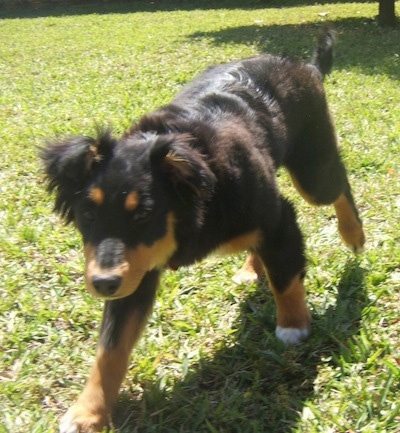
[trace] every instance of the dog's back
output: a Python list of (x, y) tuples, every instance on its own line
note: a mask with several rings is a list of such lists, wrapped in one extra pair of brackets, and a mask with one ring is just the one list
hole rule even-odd
[[(176, 129), (182, 132), (182, 128), (190, 133), (198, 124), (206, 125), (210, 136), (223, 130), (223, 124), (231, 125), (232, 120), (237, 125), (239, 118), (243, 126), (242, 130), (252, 130), (252, 145), (260, 149), (268, 145), (268, 156), (272, 157), (274, 166), (285, 164), (286, 156), (294, 141), (298, 141), (298, 135), (308, 122), (326, 107), (325, 95), (322, 82), (325, 75), (330, 72), (333, 61), (333, 48), (335, 40), (335, 30), (325, 29), (320, 36), (311, 60), (308, 64), (286, 56), (278, 56), (263, 54), (245, 59), (211, 67), (184, 88), (170, 104), (143, 118), (133, 129), (143, 131), (171, 132)], [(280, 144), (271, 147), (267, 144), (272, 142)]]

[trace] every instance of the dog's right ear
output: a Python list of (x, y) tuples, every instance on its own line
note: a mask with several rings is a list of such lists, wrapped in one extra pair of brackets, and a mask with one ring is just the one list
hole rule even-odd
[(189, 134), (171, 134), (159, 136), (151, 152), (151, 158), (152, 164), (166, 176), (166, 180), (171, 183), (176, 191), (179, 191), (180, 196), (200, 200), (208, 200), (213, 194), (216, 178), (201, 152), (192, 144), (196, 142), (196, 137)]
[(44, 165), (44, 169), (48, 182), (48, 190), (56, 192), (56, 197), (54, 210), (59, 213), (67, 222), (71, 222), (74, 218), (72, 208), (72, 203), (82, 190), (88, 179), (100, 165), (106, 162), (110, 157), (115, 146), (115, 141), (107, 130), (106, 132), (100, 132), (97, 139), (81, 136), (71, 137), (62, 141), (48, 142), (45, 146), (40, 149), (39, 155), (42, 160)]

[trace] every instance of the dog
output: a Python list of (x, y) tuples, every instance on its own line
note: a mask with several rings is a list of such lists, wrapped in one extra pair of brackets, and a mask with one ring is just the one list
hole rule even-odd
[(320, 36), (312, 59), (308, 64), (288, 57), (264, 54), (243, 60), (211, 67), (183, 89), (171, 103), (143, 117), (118, 139), (108, 130), (98, 130), (96, 138), (76, 136), (46, 143), (40, 152), (50, 192), (55, 192), (55, 210), (67, 221), (75, 224), (83, 239), (85, 262), (85, 282), (89, 293), (106, 300), (95, 362), (82, 394), (62, 418), (60, 433), (98, 431), (108, 425), (110, 414), (126, 371), (130, 354), (143, 329), (153, 304), (160, 275), (165, 268), (175, 269), (198, 262), (211, 253), (233, 253), (245, 250), (249, 252), (243, 268), (234, 276), (236, 282), (251, 283), (265, 274), (276, 303), (277, 317), (276, 337), (287, 344), (298, 344), (310, 334), (310, 314), (306, 302), (303, 282), (306, 266), (303, 241), (292, 204), (279, 193), (275, 173), (281, 165), (288, 170), (296, 188), (307, 201), (315, 205), (334, 204), (340, 235), (356, 254), (362, 250), (365, 240), (362, 223), (355, 205), (344, 165), (339, 154), (335, 132), (323, 87), (323, 78), (331, 71), (335, 32), (327, 28)]

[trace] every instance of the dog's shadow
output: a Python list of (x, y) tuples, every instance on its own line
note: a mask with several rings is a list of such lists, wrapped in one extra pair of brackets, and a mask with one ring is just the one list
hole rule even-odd
[(335, 51), (334, 69), (343, 70), (360, 69), (368, 75), (385, 74), (394, 79), (400, 80), (400, 70), (397, 56), (398, 50), (398, 42), (396, 30), (390, 29), (383, 29), (377, 25), (376, 20), (364, 17), (339, 18), (328, 21), (330, 15), (321, 7), (320, 16), (316, 13), (315, 22), (309, 23), (278, 25), (265, 25), (261, 20), (257, 23), (251, 25), (223, 28), (215, 31), (195, 32), (189, 36), (189, 40), (199, 41), (208, 40), (210, 44), (217, 46), (229, 44), (254, 44), (260, 53), (283, 54), (305, 59), (309, 59), (314, 46), (310, 43), (315, 37), (321, 28), (328, 22), (339, 32), (337, 47)]
[(298, 423), (305, 405), (314, 395), (314, 385), (319, 366), (325, 363), (333, 363), (343, 355), (350, 356), (347, 349), (349, 340), (358, 333), (362, 310), (368, 301), (364, 283), (364, 272), (357, 261), (349, 261), (338, 284), (336, 304), (320, 311), (315, 306), (313, 316), (313, 334), (306, 343), (295, 347), (286, 347), (275, 339), (272, 331), (274, 327), (274, 304), (263, 284), (242, 303), (239, 316), (233, 328), (237, 330), (234, 341), (217, 351), (211, 359), (204, 359), (194, 366), (182, 381), (178, 381), (171, 392), (161, 391), (158, 382), (148, 384), (140, 402), (128, 393), (121, 395), (114, 416), (115, 429), (122, 433), (143, 432), (241, 432), (290, 432)]

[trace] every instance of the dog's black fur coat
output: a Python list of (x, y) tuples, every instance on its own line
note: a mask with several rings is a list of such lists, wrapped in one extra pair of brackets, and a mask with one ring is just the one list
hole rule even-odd
[[(361, 225), (352, 197), (345, 170), (338, 152), (334, 129), (328, 109), (322, 82), (332, 63), (333, 31), (327, 31), (320, 40), (311, 64), (307, 64), (284, 57), (263, 55), (210, 68), (182, 90), (172, 103), (142, 118), (118, 141), (108, 132), (100, 132), (97, 138), (77, 137), (49, 144), (41, 152), (49, 182), (50, 190), (56, 190), (56, 208), (69, 222), (74, 221), (83, 236), (87, 257), (99, 274), (106, 271), (101, 284), (94, 272), (86, 270), (86, 282), (91, 289), (106, 298), (100, 345), (106, 353), (117, 352), (128, 332), (126, 328), (130, 317), (137, 314), (138, 328), (150, 310), (161, 270), (167, 267), (175, 268), (190, 264), (219, 249), (234, 250), (240, 247), (249, 248), (261, 259), (276, 296), (284, 293), (297, 275), (302, 280), (305, 270), (304, 246), (292, 205), (279, 194), (275, 178), (276, 170), (282, 165), (288, 169), (301, 193), (314, 204), (331, 204), (344, 197), (346, 214), (360, 234), (352, 246), (358, 250), (363, 244)], [(124, 261), (126, 252), (142, 251), (134, 257), (139, 261), (150, 252), (158, 257), (140, 268), (134, 284), (123, 290), (125, 275), (114, 272)], [(74, 422), (84, 428), (90, 421), (74, 421), (78, 416), (70, 415), (69, 425)], [(85, 398), (81, 397), (80, 406), (85, 406)], [(97, 411), (104, 418), (104, 408)], [(90, 423), (100, 426), (103, 420)], [(303, 312), (302, 322), (309, 320)], [(289, 323), (289, 330), (298, 325)], [(128, 266), (136, 267), (134, 259)]]
[[(86, 242), (100, 246), (98, 256), (101, 266), (107, 268), (115, 264), (116, 248), (102, 252), (104, 238), (118, 238), (130, 249), (140, 244), (150, 245), (166, 233), (165, 215), (172, 211), (176, 219), (175, 229), (176, 249), (165, 265), (175, 268), (198, 261), (236, 237), (260, 229), (263, 235), (261, 255), (278, 290), (283, 290), (296, 272), (304, 272), (303, 244), (291, 204), (281, 197), (276, 185), (275, 172), (282, 165), (288, 168), (306, 193), (318, 204), (332, 203), (343, 191), (352, 201), (344, 167), (338, 153), (334, 130), (328, 110), (322, 83), (324, 75), (330, 71), (333, 33), (328, 31), (320, 41), (311, 64), (307, 64), (285, 57), (272, 56), (267, 54), (210, 68), (180, 92), (172, 103), (142, 118), (120, 140), (114, 139), (108, 131), (100, 132), (97, 138), (79, 137), (51, 144), (41, 151), (52, 190), (57, 190), (56, 209), (69, 221), (75, 221)], [(132, 215), (122, 207), (124, 195), (132, 189), (138, 190), (141, 198), (140, 208)], [(99, 210), (88, 200), (88, 190), (94, 186), (100, 186), (108, 200)], [(178, 162), (170, 164), (165, 159), (171, 153)], [(285, 272), (279, 269), (284, 262)]]

